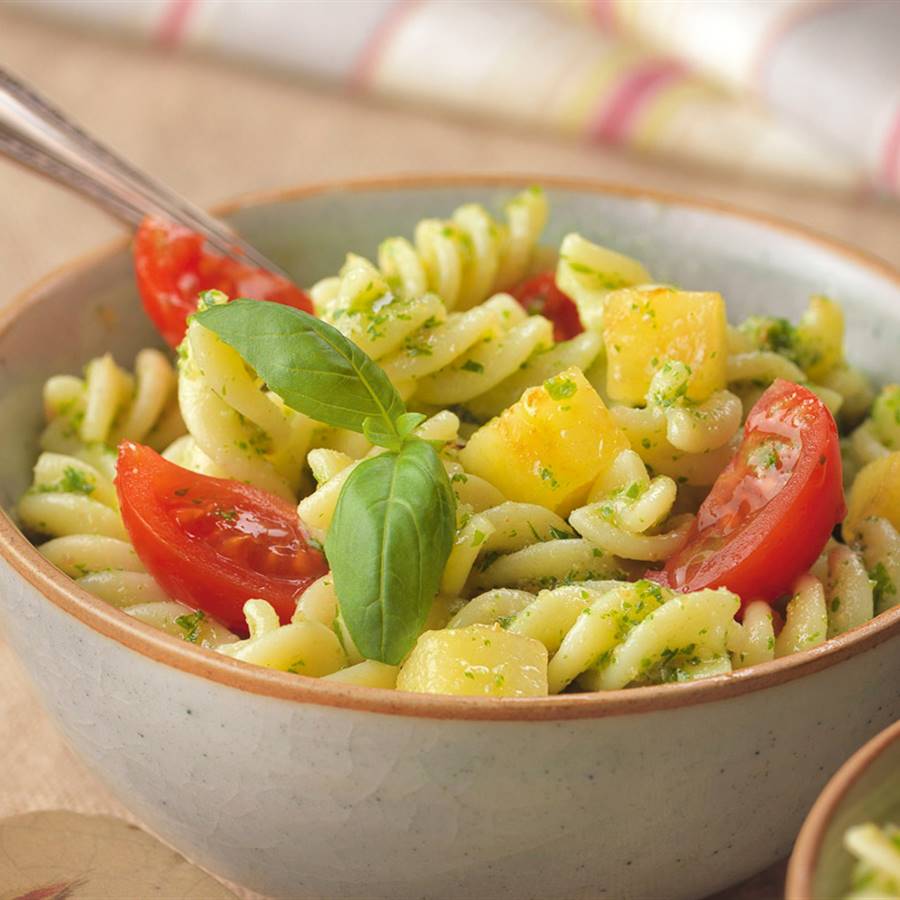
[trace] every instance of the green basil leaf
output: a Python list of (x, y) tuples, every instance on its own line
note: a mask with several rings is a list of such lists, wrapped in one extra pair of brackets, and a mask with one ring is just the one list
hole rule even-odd
[(366, 460), (355, 468), (343, 486), (324, 547), (331, 568), (342, 617), (358, 649), (367, 658), (397, 665), (413, 646), (424, 625), (438, 588), (455, 537), (455, 500), (444, 467), (431, 445), (415, 438), (403, 444), (398, 452), (387, 452)]
[[(371, 444), (386, 448), (392, 451), (399, 451), (403, 443), (404, 436), (400, 435), (397, 430), (390, 431), (386, 431), (383, 419), (379, 418), (366, 418), (363, 422), (363, 433), (366, 438)], [(404, 419), (401, 415), (400, 420)]]
[(412, 436), (415, 429), (427, 420), (427, 416), (421, 413), (409, 412), (400, 416), (396, 421), (396, 425), (397, 431), (401, 438), (406, 438)]
[(288, 406), (320, 422), (362, 433), (366, 418), (378, 420), (380, 433), (396, 436), (396, 420), (405, 413), (405, 404), (381, 368), (353, 343), (332, 326), (303, 311), (274, 302), (237, 299), (229, 303), (212, 305), (196, 314), (194, 318), (237, 352)]

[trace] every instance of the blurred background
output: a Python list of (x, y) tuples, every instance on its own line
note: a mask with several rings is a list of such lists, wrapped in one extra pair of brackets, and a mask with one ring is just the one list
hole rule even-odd
[[(159, 0), (7, 0), (0, 4), (0, 62), (131, 160), (200, 204), (209, 205), (238, 194), (318, 181), (412, 172), (528, 173), (596, 178), (723, 201), (792, 220), (900, 264), (900, 1), (768, 0)], [(127, 815), (72, 758), (30, 697), (4, 645), (0, 645), (0, 764), (0, 815), (54, 807)], [(0, 160), (0, 304), (64, 261), (122, 232), (116, 224), (80, 200)], [(777, 870), (739, 896), (776, 896), (783, 873)]]
[[(0, 6), (0, 60), (111, 145), (200, 204), (210, 204), (239, 193), (321, 180), (415, 171), (514, 172), (592, 177), (723, 200), (798, 221), (900, 263), (900, 52), (900, 2), (890, 1), (729, 0), (8, 0)], [(64, 260), (117, 233), (116, 225), (77, 199), (0, 162), (0, 262), (6, 298)]]

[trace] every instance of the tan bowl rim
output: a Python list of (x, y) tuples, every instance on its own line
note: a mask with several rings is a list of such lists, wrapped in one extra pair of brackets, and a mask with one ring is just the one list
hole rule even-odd
[[(151, 659), (171, 667), (238, 690), (289, 701), (382, 714), (441, 719), (527, 721), (596, 718), (665, 710), (721, 700), (782, 684), (815, 673), (900, 635), (900, 606), (822, 645), (748, 669), (702, 681), (539, 698), (485, 698), (420, 694), (342, 684), (250, 665), (171, 637), (92, 596), (48, 562), (19, 531), (6, 511), (0, 511), (0, 557), (57, 607), (103, 635)], [(215, 207), (218, 215), (227, 215), (245, 207), (287, 201), (329, 193), (411, 189), (442, 186), (515, 187), (531, 184), (653, 201), (700, 211), (720, 213), (807, 240), (895, 282), (900, 288), (900, 273), (882, 260), (788, 222), (716, 202), (700, 201), (680, 195), (586, 179), (547, 176), (474, 174), (470, 175), (411, 175), (330, 182), (246, 195)], [(60, 267), (15, 298), (0, 314), (0, 340), (19, 315), (60, 283), (123, 250), (128, 241), (120, 239)]]
[(813, 894), (814, 879), (827, 830), (847, 794), (879, 756), (900, 740), (900, 720), (880, 732), (852, 755), (831, 778), (809, 812), (800, 831), (790, 858), (786, 882), (786, 900), (816, 900)]

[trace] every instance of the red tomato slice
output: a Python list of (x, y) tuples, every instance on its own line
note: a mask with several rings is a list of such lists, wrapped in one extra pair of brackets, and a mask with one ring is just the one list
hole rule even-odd
[(758, 598), (771, 602), (791, 591), (794, 580), (815, 562), (836, 525), (846, 514), (836, 422), (821, 400), (807, 388), (779, 379), (770, 386), (749, 413), (739, 451), (718, 478), (699, 511), (685, 547), (667, 561), (663, 571), (647, 574), (668, 587), (687, 592), (709, 587), (727, 587), (741, 597), (744, 604)]
[(119, 446), (116, 486), (123, 519), (139, 558), (167, 594), (190, 607), (203, 610), (240, 635), (248, 632), (241, 608), (249, 598), (262, 598), (273, 605), (283, 624), (289, 622), (295, 610), (297, 598), (311, 582), (329, 571), (322, 552), (311, 547), (294, 506), (281, 498), (239, 482), (197, 474), (169, 462), (148, 447), (124, 441)]
[(312, 302), (306, 294), (289, 281), (267, 272), (205, 250), (202, 236), (182, 226), (148, 217), (140, 226), (134, 242), (134, 262), (138, 287), (145, 310), (164, 338), (172, 347), (177, 346), (184, 336), (187, 317), (197, 309), (199, 291), (219, 289), (231, 298), (244, 297), (277, 302), (309, 312), (313, 311)]
[(569, 340), (584, 331), (575, 303), (556, 286), (554, 272), (547, 271), (534, 276), (521, 283), (510, 292), (530, 315), (540, 314), (553, 322), (554, 328), (554, 340), (559, 341)]

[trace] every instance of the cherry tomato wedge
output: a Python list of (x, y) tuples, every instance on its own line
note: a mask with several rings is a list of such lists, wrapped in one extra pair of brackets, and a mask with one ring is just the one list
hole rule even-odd
[(815, 562), (836, 525), (845, 515), (838, 433), (834, 419), (820, 399), (807, 388), (779, 379), (768, 388), (747, 416), (741, 447), (715, 483), (700, 509), (684, 548), (668, 560), (663, 570), (647, 576), (681, 592), (723, 586), (739, 594), (744, 604), (758, 598), (772, 602), (791, 591), (794, 580)]
[(145, 310), (164, 338), (172, 347), (177, 346), (184, 336), (187, 317), (196, 310), (199, 292), (211, 289), (221, 290), (231, 298), (241, 297), (278, 302), (309, 312), (313, 311), (312, 302), (306, 294), (289, 281), (262, 270), (204, 250), (204, 241), (202, 236), (182, 226), (149, 217), (143, 221), (136, 235), (133, 252), (137, 283)]
[(272, 604), (284, 624), (290, 621), (298, 597), (312, 581), (329, 571), (322, 552), (312, 547), (292, 504), (266, 492), (239, 482), (197, 474), (167, 461), (149, 447), (125, 441), (119, 447), (116, 486), (123, 520), (140, 560), (170, 597), (216, 618), (237, 634), (247, 634), (242, 608), (247, 599), (261, 598)]
[(554, 324), (554, 340), (559, 341), (569, 340), (584, 331), (575, 302), (557, 287), (553, 271), (548, 271), (536, 275), (521, 283), (510, 292), (530, 315), (541, 314)]

